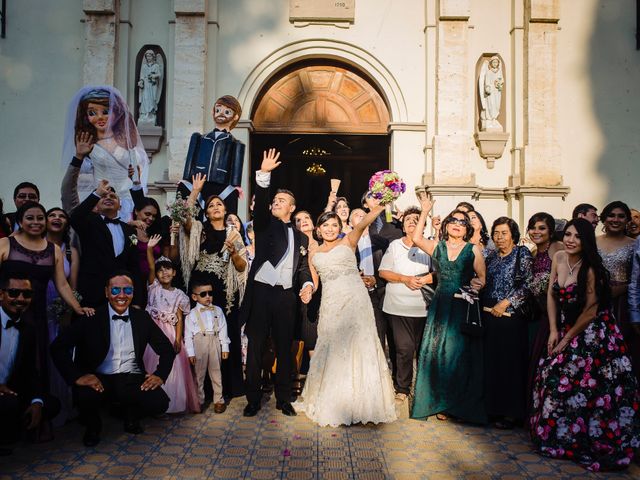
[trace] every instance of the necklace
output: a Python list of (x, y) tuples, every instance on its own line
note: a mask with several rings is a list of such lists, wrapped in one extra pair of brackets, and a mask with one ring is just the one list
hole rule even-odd
[(567, 258), (567, 266), (569, 270), (569, 276), (571, 276), (572, 278), (575, 269), (581, 264), (583, 260), (582, 258), (572, 266), (570, 265), (568, 255)]
[(448, 242), (447, 243), (446, 242), (447, 246), (450, 249), (457, 249), (461, 247), (461, 246), (465, 244), (465, 242), (461, 242), (457, 244), (452, 244)]

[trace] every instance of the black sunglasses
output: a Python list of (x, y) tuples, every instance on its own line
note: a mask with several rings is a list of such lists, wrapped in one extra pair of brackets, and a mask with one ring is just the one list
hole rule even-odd
[(212, 290), (209, 290), (198, 293), (194, 293), (194, 295), (198, 295), (201, 298), (203, 298), (207, 296), (213, 296), (213, 292)]
[(10, 288), (6, 289), (3, 289), (8, 295), (11, 298), (17, 298), (21, 295), (26, 299), (30, 299), (33, 297), (34, 291), (30, 289), (23, 289)]
[(450, 223), (457, 224), (463, 226), (467, 226), (468, 224), (468, 222), (464, 219), (453, 218), (448, 222)]

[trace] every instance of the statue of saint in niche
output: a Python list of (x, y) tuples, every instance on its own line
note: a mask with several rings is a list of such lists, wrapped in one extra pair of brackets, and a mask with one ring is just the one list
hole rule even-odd
[(504, 88), (504, 77), (503, 77), (501, 61), (498, 56), (492, 56), (482, 64), (478, 81), (479, 94), (481, 103), (480, 119), (481, 119), (480, 131), (503, 131), (503, 126), (498, 122), (498, 117), (500, 113), (502, 92)]
[(138, 125), (148, 125), (155, 126), (157, 121), (157, 111), (162, 91), (163, 81), (163, 73), (162, 56), (150, 49), (145, 52), (143, 61), (141, 65), (138, 84), (139, 91), (139, 102), (140, 106), (139, 110)]

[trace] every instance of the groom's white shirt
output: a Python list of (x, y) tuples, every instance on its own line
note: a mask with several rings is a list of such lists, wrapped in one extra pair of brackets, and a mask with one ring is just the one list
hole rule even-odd
[[(265, 261), (255, 275), (255, 281), (271, 285), (280, 285), (285, 289), (292, 288), (293, 268), (293, 258), (294, 234), (292, 228), (288, 228), (288, 246), (285, 254), (278, 264), (274, 267), (269, 261)], [(263, 188), (268, 188), (270, 184), (270, 172), (261, 172), (259, 169), (256, 173), (256, 181), (259, 186)]]

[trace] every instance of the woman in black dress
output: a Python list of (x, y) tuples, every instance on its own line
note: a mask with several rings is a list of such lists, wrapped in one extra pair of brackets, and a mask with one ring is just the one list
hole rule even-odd
[[(222, 373), (223, 395), (226, 400), (244, 395), (244, 383), (242, 367), (241, 338), (241, 329), (238, 320), (239, 306), (243, 296), (248, 272), (245, 247), (239, 232), (231, 226), (228, 233), (226, 223), (227, 211), (223, 200), (217, 196), (210, 196), (205, 203), (205, 216), (207, 220), (203, 223), (195, 219), (188, 219), (184, 226), (185, 235), (181, 235), (181, 255), (185, 284), (188, 285), (190, 278), (205, 278), (213, 287), (213, 303), (221, 308), (225, 312), (228, 334), (231, 341), (229, 358), (221, 363)], [(193, 189), (189, 198), (191, 206), (195, 203), (205, 181), (206, 176), (196, 175), (193, 180)]]

